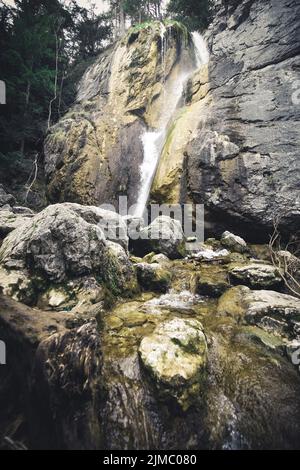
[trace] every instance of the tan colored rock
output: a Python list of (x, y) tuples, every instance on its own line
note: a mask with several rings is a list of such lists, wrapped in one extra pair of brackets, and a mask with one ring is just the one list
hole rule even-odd
[[(184, 33), (178, 24), (167, 26), (168, 44), (164, 62), (161, 55), (161, 22), (155, 22), (144, 28), (129, 30), (128, 34), (111, 49), (102, 54), (86, 72), (80, 83), (76, 102), (72, 109), (51, 129), (45, 145), (45, 165), (48, 182), (48, 195), (52, 202), (69, 200), (85, 204), (116, 203), (118, 194), (129, 196), (129, 206), (136, 202), (136, 196), (140, 181), (139, 169), (143, 158), (143, 147), (140, 137), (148, 126), (156, 129), (160, 128), (166, 119), (168, 108), (175, 105), (173, 95), (170, 91), (176, 87), (176, 81), (181, 67), (187, 70), (192, 69), (193, 61), (191, 49), (186, 46)], [(167, 92), (163, 93), (161, 83), (166, 76), (165, 88)]]

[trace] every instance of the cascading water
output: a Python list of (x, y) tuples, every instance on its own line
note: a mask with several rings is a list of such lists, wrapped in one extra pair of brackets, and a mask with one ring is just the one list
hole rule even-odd
[(163, 130), (160, 132), (147, 132), (142, 136), (142, 140), (144, 152), (144, 157), (143, 162), (140, 169), (141, 174), (140, 193), (139, 191), (138, 201), (135, 213), (136, 217), (142, 217), (144, 210), (146, 206), (150, 191), (152, 182), (163, 145), (165, 135), (165, 131)]
[[(190, 70), (182, 70), (179, 74), (175, 83), (170, 89), (167, 89), (166, 82), (166, 58), (168, 45), (166, 28), (162, 23), (161, 30), (161, 50), (163, 77), (162, 76), (163, 96), (163, 102), (160, 123), (160, 130), (156, 131), (151, 130), (144, 133), (142, 140), (144, 152), (144, 158), (140, 169), (141, 179), (134, 216), (142, 218), (148, 201), (152, 183), (164, 145), (169, 125), (180, 102), (184, 92), (186, 82), (195, 71), (203, 65), (207, 63), (209, 59), (209, 53), (204, 38), (197, 32), (192, 32), (192, 38), (196, 61), (195, 67)], [(167, 92), (169, 95), (168, 100), (166, 96)]]
[(197, 32), (192, 32), (194, 33), (191, 33), (195, 51), (197, 68), (199, 68), (203, 65), (207, 64), (209, 60), (209, 54), (207, 46), (205, 40), (201, 34)]

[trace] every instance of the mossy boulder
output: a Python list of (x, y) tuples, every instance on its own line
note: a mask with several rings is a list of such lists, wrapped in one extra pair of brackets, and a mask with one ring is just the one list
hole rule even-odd
[(251, 290), (245, 286), (239, 286), (229, 289), (219, 300), (217, 311), (219, 315), (227, 315), (235, 318), (237, 321), (259, 326), (269, 332), (293, 339), (298, 335), (300, 323), (300, 299), (289, 295), (269, 290)]
[(196, 274), (192, 277), (191, 286), (192, 291), (196, 294), (213, 297), (220, 297), (226, 290), (230, 288), (230, 284), (227, 271), (221, 266), (216, 265), (202, 264)]
[(140, 357), (144, 366), (149, 373), (157, 388), (158, 394), (161, 399), (174, 399), (185, 412), (195, 401), (199, 400), (203, 385), (207, 360), (207, 344), (205, 335), (201, 323), (196, 320), (173, 319), (160, 325), (153, 334), (144, 338), (141, 343), (139, 350)]
[(226, 248), (231, 251), (239, 253), (247, 253), (249, 250), (247, 244), (244, 239), (234, 234), (227, 231), (222, 234), (221, 241), (222, 246)]
[[(120, 245), (106, 239), (103, 231), (95, 220), (86, 221), (83, 216), (84, 207), (81, 212), (70, 204), (58, 204), (49, 207), (33, 217), (9, 234), (5, 239), (0, 249), (1, 285), (9, 293), (19, 300), (26, 300), (23, 295), (25, 279), (29, 280), (31, 290), (35, 291), (28, 296), (27, 302), (33, 305), (42, 292), (49, 289), (49, 285), (61, 289), (66, 287), (68, 291), (72, 291), (69, 282), (75, 280), (77, 285), (79, 279), (92, 278), (100, 285), (104, 285), (114, 295), (133, 292), (137, 289), (137, 282), (135, 272), (124, 248)], [(8, 288), (13, 284), (10, 293)]]
[(178, 220), (174, 220), (170, 217), (166, 216), (159, 216), (147, 227), (146, 227), (141, 230), (139, 239), (134, 241), (133, 249), (139, 254), (144, 255), (154, 252), (158, 254), (162, 254), (171, 259), (178, 259), (182, 258), (186, 255), (185, 242), (185, 238), (181, 224)]
[(143, 289), (151, 291), (164, 293), (168, 291), (171, 286), (172, 276), (171, 272), (163, 267), (157, 263), (150, 264), (144, 263), (140, 263), (135, 266), (137, 271), (137, 278), (139, 283)]

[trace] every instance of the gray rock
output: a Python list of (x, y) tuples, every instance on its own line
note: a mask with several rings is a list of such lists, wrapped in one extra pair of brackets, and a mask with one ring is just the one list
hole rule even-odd
[(104, 209), (100, 207), (90, 206), (85, 206), (78, 204), (68, 203), (64, 203), (65, 207), (70, 209), (81, 217), (87, 222), (91, 224), (99, 226), (103, 232), (107, 240), (120, 244), (127, 252), (128, 248), (128, 244), (129, 240), (127, 234), (127, 227), (125, 222), (121, 216), (117, 213), (113, 211)]
[(287, 339), (295, 335), (294, 330), (294, 326), (300, 317), (300, 299), (289, 295), (269, 290), (251, 290), (245, 286), (240, 286), (229, 289), (219, 300), (218, 307), (218, 314), (231, 316), (235, 318), (239, 321), (245, 321), (250, 324), (259, 326), (269, 332), (285, 336)]
[(0, 207), (3, 206), (8, 205), (12, 206), (15, 205), (16, 201), (14, 197), (10, 194), (7, 193), (4, 188), (3, 185), (0, 185)]
[(277, 268), (276, 269), (273, 265), (253, 263), (248, 265), (233, 267), (230, 268), (229, 273), (231, 278), (235, 283), (248, 285), (249, 287), (256, 288), (275, 288), (279, 286), (282, 282), (282, 278)]
[(246, 242), (242, 238), (227, 231), (222, 234), (221, 241), (221, 243), (223, 246), (231, 251), (241, 253), (245, 253), (249, 250), (248, 249)]
[(140, 346), (139, 351), (142, 362), (153, 378), (159, 394), (163, 398), (175, 398), (183, 410), (187, 410), (199, 397), (200, 391), (203, 385), (204, 375), (207, 358), (207, 347), (206, 338), (201, 323), (196, 320), (175, 319), (168, 322), (163, 323), (155, 330), (153, 334), (143, 339)]
[(298, 178), (300, 167), (297, 144), (300, 140), (299, 120), (300, 116), (300, 106), (294, 100), (297, 93), (300, 41), (300, 5), (298, 0), (284, 0), (279, 2), (272, 0), (243, 0), (239, 2), (231, 0), (221, 2), (221, 6), (207, 34), (210, 53), (207, 92), (202, 101), (199, 130), (187, 148), (187, 178), (194, 201), (204, 203), (208, 212), (207, 217), (218, 225), (222, 214), (222, 220), (233, 227), (238, 224), (241, 231), (250, 233), (253, 238), (272, 229), (274, 217), (281, 216), (281, 227), (287, 231), (299, 230), (300, 220), (300, 196)]
[(89, 224), (69, 208), (62, 205), (50, 206), (17, 229), (6, 238), (0, 250), (0, 261), (3, 266), (10, 269), (15, 268), (32, 268), (42, 274), (50, 281), (60, 282), (66, 280), (68, 276), (86, 275), (101, 267), (106, 246), (105, 238), (102, 230), (95, 225)]
[(167, 292), (171, 285), (172, 275), (170, 271), (166, 268), (157, 263), (150, 264), (144, 263), (139, 263), (135, 265), (137, 272), (137, 276), (139, 284), (146, 290), (165, 293)]
[(217, 250), (213, 250), (213, 248), (208, 245), (203, 244), (200, 250), (201, 251), (196, 251), (189, 254), (189, 257), (192, 258), (205, 261), (205, 262), (216, 261), (228, 261), (230, 253), (227, 249)]
[(151, 252), (160, 253), (165, 255), (171, 259), (181, 258), (185, 256), (185, 237), (180, 222), (169, 217), (165, 216), (160, 216), (153, 221), (149, 226), (142, 229), (140, 233), (140, 239), (135, 242), (133, 246), (145, 254)]

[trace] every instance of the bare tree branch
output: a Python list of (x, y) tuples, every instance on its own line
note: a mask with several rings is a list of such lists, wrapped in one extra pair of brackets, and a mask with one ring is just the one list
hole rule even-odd
[[(281, 235), (279, 230), (280, 218), (278, 218), (273, 221), (274, 230), (271, 236), (269, 244), (270, 258), (271, 256), (272, 263), (277, 269), (287, 289), (295, 296), (300, 298), (300, 282), (299, 278), (300, 268), (300, 259), (296, 257), (298, 252), (297, 247), (300, 244), (300, 240), (289, 241), (283, 250), (281, 243)], [(296, 250), (293, 254), (289, 251), (292, 245), (296, 245)]]

